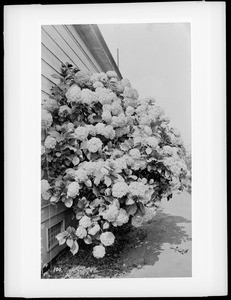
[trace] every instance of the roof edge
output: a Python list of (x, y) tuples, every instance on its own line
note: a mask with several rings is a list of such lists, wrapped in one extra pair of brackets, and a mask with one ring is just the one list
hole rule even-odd
[(75, 29), (78, 33), (87, 46), (88, 48), (99, 64), (104, 72), (106, 72), (110, 70), (114, 70), (117, 74), (120, 80), (121, 78), (122, 80), (122, 76), (116, 63), (104, 39), (98, 26), (99, 25), (93, 24), (79, 24), (77, 25), (73, 25)]

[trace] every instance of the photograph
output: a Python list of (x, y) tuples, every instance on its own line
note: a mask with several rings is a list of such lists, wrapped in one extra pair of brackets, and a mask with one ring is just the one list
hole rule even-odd
[(187, 22), (164, 22), (150, 23), (79, 24), (45, 24), (41, 26), (41, 241), (41, 279), (126, 278), (177, 278), (192, 277), (192, 223), (191, 112), (191, 24)]

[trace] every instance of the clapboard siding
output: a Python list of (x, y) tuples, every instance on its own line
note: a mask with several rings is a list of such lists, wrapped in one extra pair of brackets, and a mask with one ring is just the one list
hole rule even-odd
[[(93, 37), (97, 40), (93, 41), (91, 35), (86, 38), (81, 31), (80, 34), (74, 25), (47, 25), (41, 27), (41, 94), (42, 100), (49, 98), (52, 86), (54, 86), (59, 83), (59, 79), (53, 78), (52, 74), (60, 74), (61, 65), (67, 62), (85, 72), (93, 73), (102, 71), (108, 69), (109, 66), (113, 66), (108, 55), (103, 48), (106, 45), (101, 44), (97, 36)], [(42, 205), (41, 212), (41, 247), (42, 245), (41, 257), (42, 267), (53, 259), (60, 251), (66, 247), (66, 244), (60, 247), (57, 243), (52, 248), (48, 246), (48, 236), (49, 228), (56, 226), (56, 230), (59, 223), (64, 221), (64, 227), (71, 226), (77, 227), (76, 226), (77, 219), (72, 220), (72, 209), (67, 210), (63, 203), (60, 203), (54, 206), (48, 205)], [(105, 54), (100, 56), (101, 60), (99, 58), (99, 54), (94, 51), (96, 45), (98, 46), (97, 50)], [(119, 74), (119, 69), (114, 68), (118, 74)], [(85, 35), (88, 35), (88, 30)], [(52, 234), (54, 235), (54, 230)]]
[(85, 60), (89, 61), (92, 67), (92, 71), (97, 72), (101, 72), (102, 70), (100, 66), (93, 56), (92, 54), (83, 41), (80, 36), (77, 32), (73, 26), (69, 25), (65, 25), (64, 27), (70, 35), (75, 41), (78, 46), (79, 49), (81, 50), (85, 57)]
[(53, 68), (58, 72), (60, 72), (60, 68), (63, 61), (58, 57), (48, 48), (43, 44), (42, 45), (42, 60), (46, 61), (48, 64), (52, 65)]
[(83, 63), (76, 52), (77, 50), (78, 52), (78, 48), (73, 45), (73, 41), (69, 35), (69, 38), (63, 35), (65, 33), (60, 33), (60, 27), (63, 27), (61, 26), (59, 27), (59, 31), (53, 26), (47, 25), (49, 26), (44, 26), (43, 28), (46, 33), (50, 38), (52, 41), (54, 45), (54, 47), (57, 47), (65, 53), (65, 61), (69, 61), (67, 59), (71, 60), (70, 62), (82, 70), (86, 71), (90, 71), (90, 70), (87, 65)]
[(42, 27), (41, 31), (42, 37), (41, 43), (42, 77), (42, 97), (49, 96), (50, 90), (59, 80), (55, 79), (50, 75), (55, 74), (59, 74), (62, 63), (68, 62), (79, 68), (81, 70), (85, 72), (101, 72), (102, 70), (99, 64), (95, 59), (90, 51), (84, 43), (80, 36), (72, 25), (46, 25)]

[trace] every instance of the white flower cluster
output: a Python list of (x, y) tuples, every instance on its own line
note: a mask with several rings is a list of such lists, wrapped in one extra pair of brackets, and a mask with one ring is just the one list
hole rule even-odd
[(79, 193), (80, 186), (79, 186), (78, 182), (73, 181), (75, 182), (70, 183), (67, 190), (67, 196), (72, 198), (76, 197)]
[(145, 140), (148, 145), (153, 148), (156, 148), (158, 145), (159, 144), (158, 139), (153, 136), (149, 136), (151, 137), (147, 137)]
[(125, 210), (122, 208), (120, 208), (119, 213), (117, 216), (116, 221), (115, 219), (115, 223), (116, 224), (112, 223), (117, 226), (122, 226), (122, 225), (127, 223), (129, 221), (129, 217), (126, 211), (127, 210)]
[(41, 120), (41, 124), (43, 129), (47, 129), (48, 128), (52, 125), (53, 119), (53, 118), (50, 112), (49, 113), (46, 109), (42, 109)]
[(92, 224), (91, 218), (87, 216), (84, 216), (80, 219), (79, 224), (79, 225), (83, 227), (83, 228), (87, 228), (91, 226)]
[(131, 149), (129, 153), (133, 159), (139, 159), (141, 157), (141, 153), (140, 153), (139, 149), (133, 148), (135, 149)]
[(77, 237), (82, 239), (87, 236), (87, 230), (82, 226), (78, 226), (77, 230), (76, 231), (76, 235)]
[(99, 245), (94, 247), (93, 248), (93, 256), (98, 259), (99, 258), (103, 258), (105, 256), (106, 250), (105, 252), (105, 247), (103, 245)]
[(47, 180), (43, 179), (42, 181), (41, 179), (41, 194), (43, 199), (45, 200), (49, 200), (50, 196), (51, 198), (51, 193), (48, 191), (52, 188), (51, 187)]
[(79, 126), (75, 129), (74, 133), (77, 139), (81, 141), (85, 140), (86, 138), (87, 140), (88, 132), (87, 128), (83, 127), (85, 126)]
[(71, 108), (69, 106), (65, 105), (61, 106), (60, 105), (59, 111), (59, 115), (62, 116), (68, 115), (71, 114)]
[(97, 223), (92, 226), (94, 227), (92, 227), (88, 230), (88, 234), (92, 235), (93, 236), (100, 231), (100, 227), (98, 223)]
[(42, 102), (42, 107), (44, 110), (48, 110), (47, 111), (52, 113), (53, 112), (57, 109), (59, 108), (58, 102), (55, 99), (49, 98), (45, 99)]
[(100, 150), (101, 150), (103, 144), (101, 140), (98, 138), (95, 137), (91, 138), (89, 141), (88, 139), (87, 146), (88, 150), (93, 153), (95, 153)]
[[(56, 158), (48, 165), (52, 170), (51, 174), (58, 174), (61, 165), (62, 169), (50, 186), (47, 180), (42, 181), (42, 198), (54, 202), (63, 201), (67, 207), (72, 206), (78, 221), (78, 226), (69, 232), (74, 240), (81, 239), (87, 244), (93, 244), (93, 256), (100, 259), (107, 253), (105, 248), (114, 244), (115, 238), (113, 228), (125, 225), (129, 222), (136, 227), (141, 226), (152, 219), (155, 213), (154, 203), (164, 195), (170, 195), (175, 190), (181, 190), (184, 181), (190, 177), (189, 171), (184, 158), (185, 152), (179, 132), (170, 126), (169, 118), (165, 115), (164, 110), (156, 104), (155, 98), (149, 97), (140, 100), (137, 90), (133, 88), (127, 79), (120, 79), (115, 71), (87, 74), (78, 70), (77, 74), (71, 72), (72, 80), (66, 82), (68, 87), (64, 97), (56, 96), (52, 99), (44, 101), (42, 105), (42, 146), (41, 150), (44, 174), (49, 178), (45, 167), (47, 159), (52, 155)], [(164, 177), (161, 182), (158, 178), (158, 174)], [(148, 175), (151, 171), (153, 177)], [(161, 195), (159, 187), (161, 183)]]
[(132, 196), (140, 197), (144, 197), (146, 192), (148, 188), (148, 186), (147, 186), (142, 182), (134, 181), (129, 184), (129, 191)]
[(68, 90), (66, 93), (66, 97), (68, 102), (80, 102), (81, 100), (81, 89), (77, 84), (73, 84)]
[(118, 181), (120, 182), (117, 182), (113, 185), (112, 190), (112, 195), (117, 198), (121, 198), (127, 194), (129, 190), (129, 189), (128, 185), (124, 182), (122, 181)]
[(45, 140), (44, 145), (47, 149), (54, 149), (56, 145), (56, 140), (55, 138), (51, 136), (47, 136)]
[(103, 232), (100, 236), (100, 240), (103, 245), (106, 246), (110, 246), (114, 243), (115, 237), (113, 233), (111, 232)]
[(103, 218), (109, 222), (114, 222), (116, 219), (119, 213), (119, 210), (116, 204), (114, 203), (108, 206), (107, 210), (105, 210), (102, 214)]

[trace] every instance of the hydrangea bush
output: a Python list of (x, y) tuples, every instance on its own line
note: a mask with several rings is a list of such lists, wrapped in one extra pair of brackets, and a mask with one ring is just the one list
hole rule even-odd
[(42, 174), (41, 191), (43, 200), (48, 201), (53, 204), (63, 202), (67, 208), (72, 208), (78, 224), (76, 228), (70, 227), (56, 236), (60, 245), (66, 243), (73, 254), (77, 253), (81, 239), (87, 244), (92, 244), (94, 257), (99, 258), (104, 257), (107, 247), (113, 245), (115, 238), (115, 228), (129, 224), (138, 227), (152, 219), (162, 197), (170, 199), (175, 190), (189, 189), (190, 183), (190, 172), (187, 162), (187, 154), (178, 130), (170, 126), (170, 120), (164, 113), (163, 109), (157, 105), (152, 97), (140, 99), (137, 90), (133, 88), (127, 79), (119, 80), (115, 72), (87, 74), (67, 63), (61, 67), (61, 75), (52, 75), (60, 79), (60, 83), (51, 90), (52, 96), (42, 102), (42, 145), (41, 154)]

